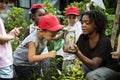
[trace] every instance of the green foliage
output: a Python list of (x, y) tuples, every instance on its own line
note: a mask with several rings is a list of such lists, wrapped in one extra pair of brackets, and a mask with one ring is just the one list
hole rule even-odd
[(57, 57), (57, 58), (54, 59), (54, 58), (49, 59), (51, 60), (51, 64), (50, 68), (47, 68), (46, 72), (47, 71), (44, 77), (39, 78), (36, 80), (86, 80), (84, 75), (85, 75), (83, 70), (82, 67), (79, 66), (83, 63), (82, 62), (76, 59), (73, 63), (75, 64), (73, 66), (68, 68), (66, 72), (66, 70), (62, 70), (62, 72), (59, 68), (58, 70), (58, 64), (61, 62), (62, 58), (61, 57)]
[(114, 25), (114, 19), (115, 15), (109, 14), (107, 14), (108, 26), (105, 33), (108, 37), (111, 37), (112, 33), (113, 23)]
[(25, 20), (24, 11), (24, 9), (15, 7), (13, 7), (11, 11), (11, 12), (8, 13), (8, 18), (5, 19), (5, 25), (7, 30), (9, 31), (15, 27), (20, 27), (21, 25), (24, 29), (27, 25), (27, 24)]
[(19, 37), (19, 41), (17, 42), (13, 42), (12, 44), (13, 50), (15, 50), (19, 43), (23, 38), (24, 33), (23, 33), (25, 28), (27, 27), (27, 24), (24, 13), (24, 9), (15, 7), (12, 7), (12, 9), (8, 14), (8, 18), (5, 18), (5, 23), (6, 29), (8, 32), (14, 28), (16, 27), (20, 27), (24, 28), (22, 29), (20, 34)]
[(43, 76), (37, 79), (40, 80), (53, 80), (52, 76), (53, 78), (53, 76), (58, 77), (59, 76), (58, 71), (60, 65), (58, 64), (63, 62), (61, 62), (62, 60), (62, 56), (56, 56), (56, 58), (49, 58), (50, 62), (50, 66), (46, 68), (45, 66), (43, 69)]
[(86, 3), (81, 1), (82, 2), (77, 2), (69, 3), (71, 4), (67, 6), (69, 7), (70, 6), (74, 6), (78, 7), (79, 10), (81, 14), (85, 11), (86, 7), (85, 6)]
[(64, 59), (60, 56), (55, 57), (57, 58), (50, 58), (50, 66), (51, 67), (47, 68), (44, 78), (43, 76), (43, 80), (54, 80), (53, 77), (54, 77), (58, 78), (59, 74), (58, 72), (59, 68), (61, 65), (58, 64), (62, 63), (62, 59)]
[(53, 5), (48, 1), (50, 0), (46, 0), (43, 4), (45, 7), (48, 15), (49, 14), (56, 15), (56, 17), (59, 13), (60, 15), (60, 11), (57, 9), (53, 7)]
[(117, 4), (117, 0), (108, 0), (110, 1), (106, 0), (103, 0), (106, 8), (106, 12), (110, 14), (115, 14)]
[(84, 76), (84, 72), (82, 68), (80, 66), (81, 63), (82, 65), (81, 61), (80, 61), (76, 59), (74, 62), (74, 65), (73, 66), (68, 68), (67, 71), (65, 70), (62, 71), (58, 70), (59, 76), (57, 77), (53, 76), (52, 79), (53, 80), (85, 80)]

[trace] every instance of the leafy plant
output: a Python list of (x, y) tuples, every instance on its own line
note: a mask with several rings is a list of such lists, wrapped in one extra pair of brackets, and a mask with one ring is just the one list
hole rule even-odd
[(74, 66), (68, 68), (66, 72), (66, 70), (60, 70), (55, 66), (58, 65), (58, 62), (61, 61), (61, 58), (57, 58), (55, 59), (50, 59), (54, 61), (51, 61), (51, 65), (49, 68), (48, 67), (46, 71), (47, 71), (44, 77), (39, 78), (36, 80), (86, 80), (85, 77), (84, 71), (83, 71), (82, 67), (79, 66), (83, 63), (77, 59), (74, 61)]
[(110, 14), (115, 14), (116, 6), (117, 4), (117, 0), (108, 0), (110, 1), (106, 0), (103, 0), (104, 3), (106, 8), (106, 12)]
[(43, 4), (45, 6), (47, 13), (47, 14), (51, 14), (56, 16), (61, 13), (58, 9), (54, 8), (53, 5), (48, 1), (50, 0), (46, 0)]
[(113, 23), (114, 25), (114, 19), (115, 15), (111, 14), (107, 14), (108, 26), (105, 33), (108, 37), (111, 37), (112, 33)]
[(52, 79), (53, 80), (85, 80), (84, 76), (84, 72), (82, 68), (82, 67), (79, 66), (83, 63), (82, 62), (76, 59), (74, 62), (74, 66), (68, 68), (67, 71), (65, 70), (62, 71), (58, 70), (59, 76), (57, 77), (53, 76)]

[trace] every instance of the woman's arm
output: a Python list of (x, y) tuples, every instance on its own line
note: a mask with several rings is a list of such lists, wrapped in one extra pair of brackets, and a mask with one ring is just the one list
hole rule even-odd
[(99, 67), (103, 60), (103, 59), (99, 57), (95, 57), (91, 59), (88, 58), (82, 54), (80, 50), (79, 49), (76, 53), (77, 57), (87, 66), (91, 69), (95, 69)]
[(76, 55), (80, 60), (81, 61), (87, 66), (91, 69), (95, 69), (99, 67), (103, 60), (103, 59), (99, 57), (95, 57), (91, 59), (86, 57), (86, 55), (85, 57), (79, 49), (78, 49), (77, 45), (74, 45), (75, 49), (75, 50), (66, 49), (62, 49), (66, 52), (68, 52), (72, 54), (72, 53), (76, 54)]

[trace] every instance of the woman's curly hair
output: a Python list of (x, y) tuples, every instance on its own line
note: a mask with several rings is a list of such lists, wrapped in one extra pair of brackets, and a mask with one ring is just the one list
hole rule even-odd
[(92, 11), (87, 11), (82, 14), (81, 13), (80, 21), (82, 21), (82, 17), (85, 15), (87, 15), (90, 19), (95, 21), (95, 25), (97, 26), (97, 33), (104, 34), (107, 26), (107, 20), (105, 16), (99, 11), (95, 10), (90, 10)]
[(8, 2), (10, 0), (0, 0), (0, 2)]

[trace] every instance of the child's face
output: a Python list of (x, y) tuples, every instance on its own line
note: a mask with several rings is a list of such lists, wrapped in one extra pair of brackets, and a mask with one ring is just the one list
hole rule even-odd
[(0, 1), (0, 13), (1, 13), (6, 9), (8, 2), (7, 0), (5, 1)]
[(78, 19), (78, 16), (71, 14), (66, 16), (67, 18), (68, 24), (72, 26), (75, 24)]
[(48, 31), (44, 31), (43, 36), (45, 39), (49, 41), (53, 39), (53, 36), (54, 38), (57, 33), (57, 31), (55, 32)]
[(44, 9), (38, 9), (35, 14), (32, 15), (32, 17), (34, 20), (36, 24), (37, 24), (40, 17), (45, 15), (46, 13)]

